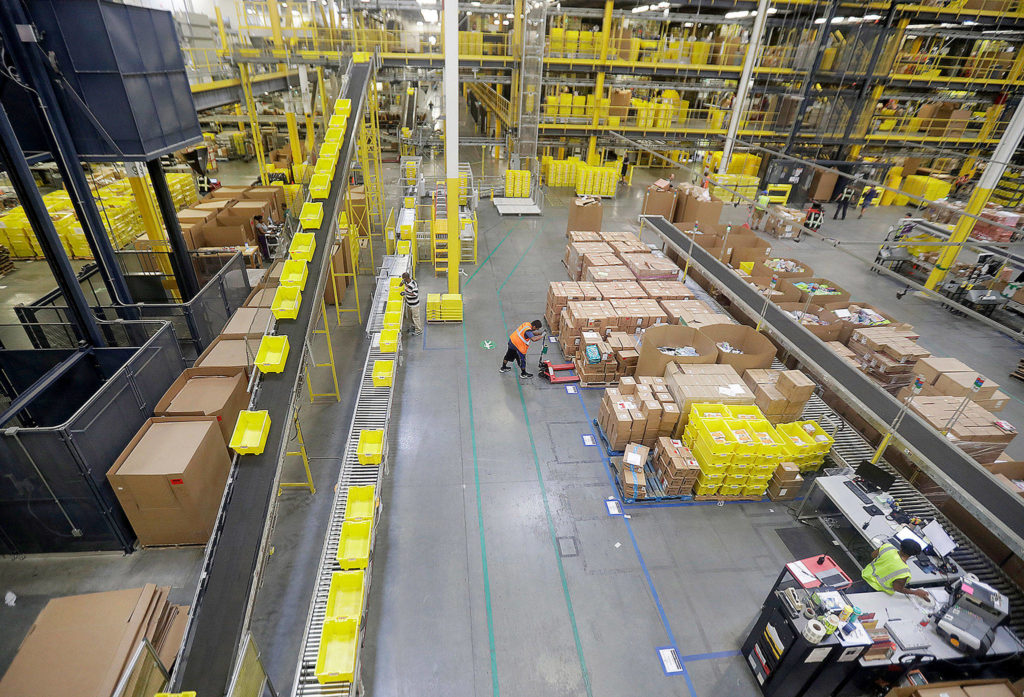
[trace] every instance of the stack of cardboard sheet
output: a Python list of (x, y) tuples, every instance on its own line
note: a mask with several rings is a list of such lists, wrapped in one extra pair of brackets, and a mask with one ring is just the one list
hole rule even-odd
[(570, 242), (567, 246), (564, 261), (569, 277), (573, 280), (581, 280), (583, 263), (585, 255), (590, 254), (608, 254), (612, 253), (612, 247), (605, 243), (601, 242)]
[(660, 254), (654, 254), (649, 252), (643, 253), (624, 253), (620, 254), (622, 261), (639, 280), (680, 280), (683, 272), (675, 262)]
[(648, 296), (660, 302), (670, 300), (687, 300), (696, 298), (693, 291), (688, 288), (684, 282), (673, 280), (649, 280), (640, 282), (641, 287), (647, 292)]
[(799, 370), (751, 369), (744, 372), (743, 380), (755, 395), (755, 404), (772, 424), (792, 422), (800, 419), (807, 402), (813, 394), (815, 383)]
[[(1017, 431), (1011, 424), (998, 418), (975, 402), (968, 401), (948, 432), (948, 438), (969, 456), (983, 464), (990, 464), (995, 462), (1009, 443), (1015, 438)], [(937, 396), (917, 396), (910, 403), (910, 409), (916, 413), (931, 426), (940, 432), (945, 431), (955, 413), (963, 402), (963, 397)]]
[(689, 449), (684, 446), (680, 440), (662, 436), (658, 438), (654, 447), (653, 466), (658, 481), (664, 491), (665, 495), (672, 496), (687, 495), (691, 493), (693, 485), (700, 471), (699, 466)]
[(894, 394), (911, 383), (915, 364), (922, 358), (927, 358), (931, 354), (916, 343), (918, 335), (912, 331), (887, 327), (871, 327), (854, 330), (847, 346), (857, 355), (863, 371), (875, 382), (884, 389)]
[(664, 380), (680, 411), (679, 425), (673, 435), (680, 436), (687, 422), (692, 405), (698, 403), (727, 404), (733, 405), (754, 404), (754, 395), (732, 366), (719, 364), (685, 364), (671, 363), (666, 367)]
[[(149, 640), (166, 668), (170, 668), (181, 646), (189, 608), (167, 603), (169, 588), (149, 584), (142, 588), (64, 597), (50, 600), (37, 617), (0, 683), (0, 697), (65, 697), (72, 695), (107, 697), (112, 694), (138, 646), (144, 638)], [(154, 694), (162, 685), (143, 686), (135, 681), (124, 694)]]
[(767, 495), (772, 500), (792, 500), (798, 495), (804, 482), (797, 464), (790, 462), (782, 462), (775, 470), (767, 488)]
[(569, 301), (600, 300), (600, 294), (594, 284), (583, 282), (578, 283), (573, 281), (557, 281), (549, 283), (545, 315), (545, 319), (552, 334), (556, 334), (560, 331), (561, 312), (566, 306)]

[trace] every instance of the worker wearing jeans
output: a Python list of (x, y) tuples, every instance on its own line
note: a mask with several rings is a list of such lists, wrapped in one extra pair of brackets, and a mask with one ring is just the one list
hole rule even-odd
[(403, 288), (402, 294), (405, 299), (405, 307), (412, 324), (412, 334), (417, 335), (422, 334), (422, 320), (419, 309), (418, 284), (411, 277), (410, 273), (403, 273), (401, 279), (401, 284)]
[(532, 322), (524, 322), (510, 335), (507, 350), (502, 362), (499, 372), (504, 373), (511, 370), (508, 361), (514, 361), (519, 364), (521, 372), (520, 377), (525, 378), (532, 377), (533, 374), (528, 372), (526, 366), (526, 353), (528, 349), (529, 342), (539, 341), (543, 338), (540, 331), (542, 323), (539, 319)]

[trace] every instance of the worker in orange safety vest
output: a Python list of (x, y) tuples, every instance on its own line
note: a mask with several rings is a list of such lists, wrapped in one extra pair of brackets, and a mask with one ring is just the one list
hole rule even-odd
[(514, 361), (519, 364), (521, 371), (520, 378), (526, 378), (534, 376), (528, 372), (526, 366), (526, 358), (529, 342), (542, 340), (541, 326), (543, 326), (540, 320), (522, 323), (509, 337), (507, 352), (504, 356), (499, 372), (504, 373), (510, 371), (509, 361)]

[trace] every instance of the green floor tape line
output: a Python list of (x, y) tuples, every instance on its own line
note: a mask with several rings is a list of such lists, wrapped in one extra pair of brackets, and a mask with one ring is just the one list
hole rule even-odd
[(498, 697), (500, 693), (497, 670), (496, 648), (488, 568), (485, 535), (484, 528), (477, 447), (473, 409), (472, 392), (469, 369), (469, 356), (465, 322), (462, 322), (462, 329), (467, 392), (474, 474), (475, 489), (479, 531), (486, 611), (493, 693), (494, 697)]
[[(531, 446), (533, 459), (542, 497), (548, 529), (555, 555), (564, 597), (569, 615), (574, 640), (581, 668), (586, 693), (589, 697), (593, 695), (588, 671), (583, 653), (582, 646), (557, 539), (552, 519), (545, 485), (540, 465), (535, 441), (523, 393), (522, 382), (517, 380), (518, 394)], [(529, 245), (496, 292), (503, 325), (508, 334), (508, 325), (502, 308), (500, 295), (501, 291), (529, 252), (541, 232), (539, 229)]]
[(470, 274), (463, 285), (463, 287), (469, 286), (469, 284), (475, 276), (483, 267), (495, 252), (500, 248), (503, 243), (517, 226), (513, 226), (498, 243), (478, 265), (472, 274)]

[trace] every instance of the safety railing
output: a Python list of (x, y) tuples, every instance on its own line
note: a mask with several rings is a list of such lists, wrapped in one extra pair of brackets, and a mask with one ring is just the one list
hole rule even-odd
[(1010, 78), (1015, 56), (1014, 49), (998, 52), (992, 51), (966, 57), (950, 56), (928, 52), (904, 53), (897, 55), (892, 70), (892, 75), (898, 79), (911, 79), (924, 82), (963, 81), (1006, 81)]
[[(883, 140), (903, 137), (912, 138), (942, 138), (946, 140), (976, 140), (980, 138), (985, 124), (984, 113), (976, 114), (969, 110), (954, 110), (952, 114), (945, 112), (939, 116), (933, 116), (918, 109), (913, 115), (907, 114), (887, 113), (889, 110), (878, 110), (873, 114), (867, 137), (870, 139)], [(986, 139), (997, 140), (1004, 127), (1002, 122), (998, 122)]]

